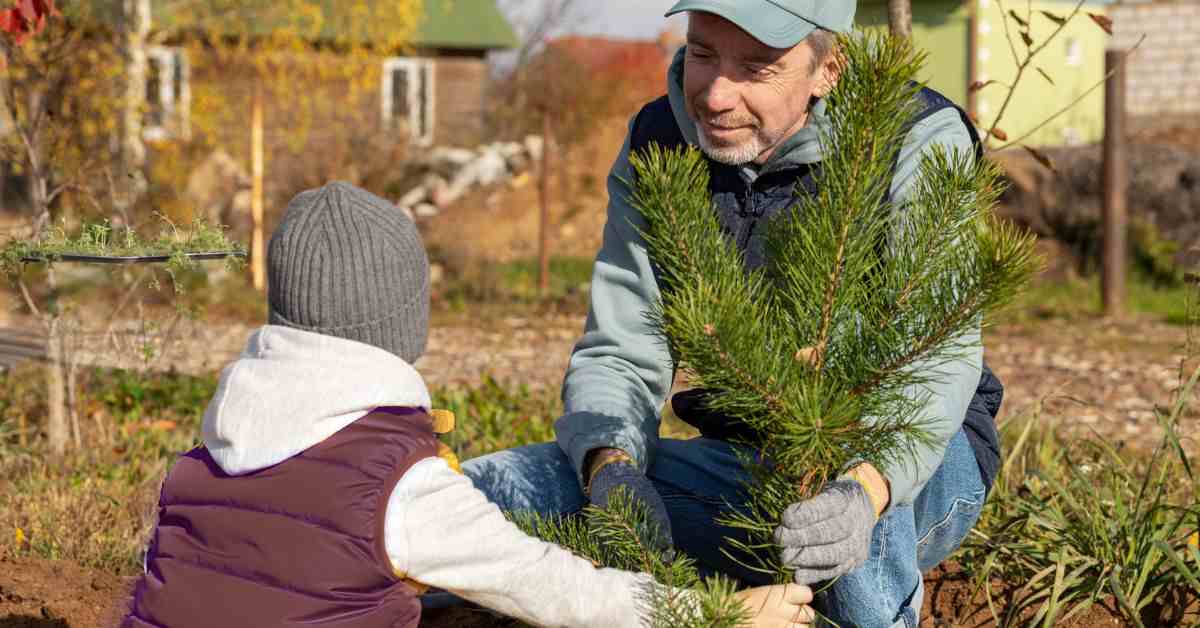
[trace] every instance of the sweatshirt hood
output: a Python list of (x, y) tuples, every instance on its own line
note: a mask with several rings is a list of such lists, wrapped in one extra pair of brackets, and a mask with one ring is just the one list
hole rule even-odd
[(386, 406), (431, 408), (430, 395), (421, 377), (413, 367), (396, 355), (368, 344), (282, 326), (267, 325), (253, 332), (239, 358), (223, 369), (217, 389), (204, 414), (202, 428), (203, 441), (213, 459), (229, 475), (242, 475), (273, 466), (319, 443), (376, 408)]
[[(827, 115), (827, 103), (825, 99), (818, 99), (812, 106), (807, 124), (789, 138), (785, 139), (769, 160), (757, 169), (762, 173), (819, 162), (822, 158), (821, 138), (831, 127), (830, 121)], [(676, 52), (668, 72), (668, 96), (674, 117), (685, 139), (690, 145), (698, 146), (698, 133), (695, 122), (688, 116), (684, 88), (684, 63), (687, 49), (685, 45)]]

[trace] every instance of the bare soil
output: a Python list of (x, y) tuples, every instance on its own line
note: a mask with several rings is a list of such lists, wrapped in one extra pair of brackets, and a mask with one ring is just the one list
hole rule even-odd
[(32, 559), (9, 560), (0, 558), (0, 628), (93, 628), (116, 625), (123, 610), (126, 596), (133, 580), (83, 568), (69, 562)]
[[(0, 560), (0, 628), (97, 628), (114, 626), (119, 622), (134, 580), (82, 568), (67, 562), (30, 559)], [(923, 628), (981, 628), (994, 625), (986, 593), (977, 590), (967, 574), (955, 563), (938, 569), (926, 577), (926, 609), (921, 624)], [(483, 610), (458, 608), (426, 612), (421, 625), (430, 628), (496, 628), (512, 624), (508, 621)], [(1110, 603), (1096, 604), (1086, 612), (1058, 625), (1070, 628), (1097, 628), (1126, 625)], [(1024, 593), (996, 581), (993, 585), (992, 603), (1000, 614)], [(1175, 625), (1181, 618), (1162, 618), (1161, 622), (1148, 625)]]

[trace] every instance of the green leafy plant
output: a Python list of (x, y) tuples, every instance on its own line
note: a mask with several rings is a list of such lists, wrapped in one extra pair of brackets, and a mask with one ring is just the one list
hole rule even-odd
[(64, 226), (47, 229), (39, 237), (31, 239), (12, 239), (0, 249), (0, 269), (10, 275), (19, 274), (22, 264), (62, 262), (65, 256), (88, 256), (102, 263), (104, 259), (165, 257), (167, 270), (172, 274), (195, 267), (197, 262), (189, 256), (195, 254), (227, 254), (225, 262), (235, 269), (244, 263), (245, 248), (238, 243), (231, 241), (223, 228), (198, 219), (183, 229), (166, 220), (164, 228), (153, 239), (146, 239), (130, 228), (113, 228), (109, 222), (83, 223), (75, 234), (69, 234)]

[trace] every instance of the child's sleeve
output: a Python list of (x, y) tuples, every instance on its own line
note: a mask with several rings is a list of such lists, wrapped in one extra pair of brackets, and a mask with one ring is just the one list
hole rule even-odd
[(647, 611), (642, 602), (653, 583), (649, 576), (593, 566), (592, 563), (557, 546), (526, 535), (512, 523), (464, 476), (453, 472), (443, 460), (431, 457), (414, 465), (397, 484), (389, 500), (385, 517), (385, 547), (395, 569), (426, 585), (442, 588), (476, 603), (533, 625), (607, 628), (644, 625)]

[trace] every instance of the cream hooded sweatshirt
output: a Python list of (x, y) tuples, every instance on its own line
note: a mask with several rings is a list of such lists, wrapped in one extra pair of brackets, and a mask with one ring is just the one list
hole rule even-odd
[[(390, 497), (385, 514), (385, 548), (395, 569), (422, 583), (442, 589), (525, 622), (539, 626), (604, 628), (645, 625), (643, 602), (652, 582), (646, 575), (599, 568), (565, 550), (522, 533), (466, 477), (453, 471), (440, 457), (419, 462), (403, 475)], [(413, 367), (395, 355), (367, 344), (279, 326), (265, 326), (253, 333), (240, 357), (223, 370), (217, 390), (203, 418), (203, 439), (212, 457), (228, 475), (242, 475), (273, 466), (319, 443), (379, 406), (430, 407), (430, 396), (421, 377)]]

